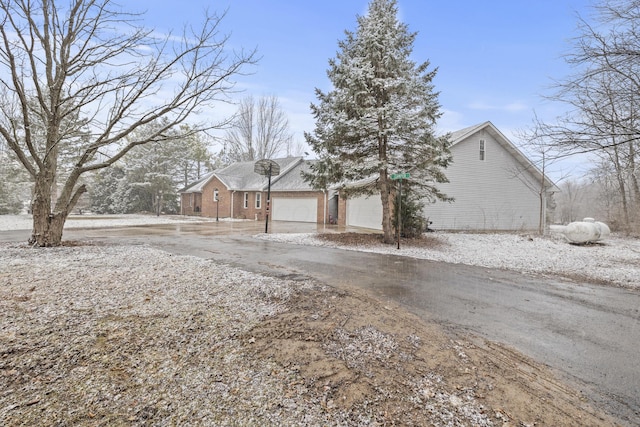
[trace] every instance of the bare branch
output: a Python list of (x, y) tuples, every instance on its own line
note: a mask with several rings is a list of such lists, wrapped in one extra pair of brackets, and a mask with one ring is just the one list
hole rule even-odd
[[(74, 165), (55, 204), (61, 215), (77, 202), (75, 189), (81, 176), (87, 172), (109, 166), (129, 152), (133, 147), (162, 139), (162, 133), (180, 125), (206, 109), (213, 109), (218, 101), (225, 100), (234, 89), (233, 79), (256, 61), (256, 51), (230, 51), (228, 36), (220, 33), (220, 23), (224, 15), (206, 15), (201, 27), (188, 27), (178, 36), (167, 34), (162, 36), (139, 25), (142, 14), (124, 12), (112, 0), (72, 0), (59, 5), (57, 1), (0, 0), (0, 71), (11, 78), (2, 81), (3, 95), (0, 110), (0, 135), (36, 181), (36, 200), (44, 205), (38, 215), (49, 215), (52, 190), (55, 185), (61, 153), (72, 144), (75, 148)], [(164, 129), (147, 133), (135, 131), (161, 119)], [(200, 123), (190, 125), (193, 132), (216, 128), (220, 123)], [(99, 152), (109, 152), (108, 160), (99, 159)]]
[(241, 102), (231, 129), (226, 132), (224, 143), (227, 147), (230, 160), (243, 161), (269, 159), (279, 155), (289, 147), (293, 137), (289, 129), (288, 119), (281, 108), (277, 97), (269, 96), (260, 98), (257, 102), (251, 97), (245, 98)]

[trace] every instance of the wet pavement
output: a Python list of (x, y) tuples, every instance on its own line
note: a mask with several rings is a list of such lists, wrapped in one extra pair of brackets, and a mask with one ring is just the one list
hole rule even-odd
[[(315, 278), (333, 286), (358, 286), (379, 297), (395, 301), (421, 317), (436, 321), (456, 333), (471, 333), (509, 345), (538, 361), (548, 365), (573, 385), (587, 394), (599, 405), (633, 425), (640, 425), (640, 358), (638, 354), (640, 339), (640, 292), (623, 289), (557, 280), (483, 268), (426, 261), (403, 257), (279, 243), (255, 239), (252, 235), (264, 232), (264, 223), (248, 222), (216, 222), (203, 224), (183, 224), (106, 229), (66, 230), (65, 239), (85, 239), (150, 245), (178, 254), (192, 255), (238, 266), (247, 270), (278, 276), (304, 275)], [(274, 222), (269, 225), (269, 232), (290, 232), (343, 231), (335, 226), (317, 226), (313, 224)], [(0, 241), (27, 240), (28, 232), (0, 232)]]

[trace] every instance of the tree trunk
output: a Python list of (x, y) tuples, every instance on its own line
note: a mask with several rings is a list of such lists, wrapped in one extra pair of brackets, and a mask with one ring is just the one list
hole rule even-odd
[(625, 227), (628, 229), (630, 225), (629, 209), (627, 197), (627, 186), (625, 180), (624, 173), (624, 169), (621, 162), (618, 147), (614, 145), (613, 150), (613, 165), (615, 169), (615, 173), (619, 191), (621, 196), (622, 208)]
[(68, 214), (66, 210), (60, 211), (54, 214), (51, 209), (52, 183), (46, 177), (38, 176), (35, 183), (32, 205), (33, 225), (32, 234), (29, 240), (29, 244), (42, 247), (58, 246), (61, 244), (64, 224)]
[(544, 190), (539, 191), (539, 221), (538, 234), (542, 236), (543, 235), (544, 235), (545, 228), (544, 211)]
[(637, 227), (637, 223), (640, 219), (640, 185), (638, 181), (638, 176), (637, 172), (636, 159), (637, 154), (635, 145), (631, 141), (629, 148), (629, 157), (630, 183), (632, 191), (632, 210), (634, 213), (633, 221)]
[(55, 201), (55, 209), (52, 209), (53, 201), (52, 203), (53, 185), (54, 182), (51, 164), (49, 167), (44, 169), (48, 172), (42, 172), (36, 176), (34, 186), (32, 206), (33, 224), (32, 234), (29, 240), (30, 245), (44, 247), (59, 246), (62, 242), (63, 229), (67, 218), (69, 214), (76, 205), (79, 199), (87, 190), (85, 185), (75, 187), (80, 173), (74, 171), (69, 177), (60, 195)]
[(389, 184), (389, 180), (386, 169), (380, 172), (379, 185), (381, 199), (383, 216), (382, 220), (383, 236), (383, 242), (387, 244), (394, 244), (394, 236), (391, 217), (389, 198), (390, 191)]
[(543, 150), (542, 155), (542, 161), (541, 170), (542, 174), (540, 187), (539, 192), (539, 224), (538, 231), (539, 235), (544, 235), (545, 227), (546, 226), (545, 222), (545, 205), (544, 201), (545, 193), (545, 154)]

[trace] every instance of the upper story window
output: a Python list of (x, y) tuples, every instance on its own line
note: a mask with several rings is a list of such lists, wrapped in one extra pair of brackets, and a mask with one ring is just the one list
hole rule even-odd
[(480, 139), (479, 144), (479, 160), (484, 161), (485, 159), (485, 141), (484, 139)]
[(261, 207), (261, 194), (260, 192), (256, 192), (255, 197), (255, 207), (256, 209), (260, 209)]
[(245, 209), (248, 208), (249, 204), (249, 193), (247, 192), (244, 193), (243, 206)]
[(218, 202), (219, 200), (219, 190), (217, 189), (215, 189), (213, 193), (213, 200), (214, 202)]

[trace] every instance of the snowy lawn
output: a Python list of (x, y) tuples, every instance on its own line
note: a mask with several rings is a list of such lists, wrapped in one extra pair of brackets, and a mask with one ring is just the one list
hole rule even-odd
[[(164, 215), (160, 216), (150, 215), (95, 215), (87, 214), (85, 215), (70, 215), (65, 224), (65, 228), (97, 228), (127, 226), (143, 225), (166, 224), (215, 221), (215, 219), (199, 217), (195, 217), (175, 215)], [(0, 231), (19, 230), (32, 230), (33, 222), (31, 215), (0, 215)]]
[(414, 247), (404, 244), (399, 251), (395, 245), (374, 244), (353, 246), (337, 244), (318, 237), (314, 234), (282, 234), (256, 235), (257, 238), (302, 245), (319, 245), (354, 250), (398, 255), (430, 260), (479, 266), (490, 268), (506, 269), (539, 274), (557, 275), (639, 289), (640, 285), (640, 240), (613, 236), (600, 243), (585, 245), (571, 245), (559, 234), (542, 237), (526, 234), (518, 234), (498, 233), (494, 234), (454, 233), (437, 232), (428, 234), (429, 238), (434, 239), (439, 243), (428, 247)]
[[(404, 244), (399, 251), (395, 245), (352, 245), (344, 246), (319, 238), (314, 233), (268, 234), (258, 234), (256, 238), (302, 245), (320, 245), (346, 249), (398, 255), (430, 260), (520, 271), (530, 273), (556, 275), (640, 289), (640, 240), (613, 235), (600, 243), (587, 245), (571, 245), (559, 234), (542, 237), (531, 234), (515, 233), (511, 234), (503, 233), (453, 233), (437, 232), (428, 234), (429, 238), (436, 239), (440, 244), (429, 247), (412, 247)], [(216, 221), (209, 218), (180, 216), (128, 215), (101, 216), (97, 215), (74, 215), (69, 217), (65, 228), (89, 228)], [(31, 228), (32, 220), (30, 215), (0, 215), (0, 230), (26, 230)]]

